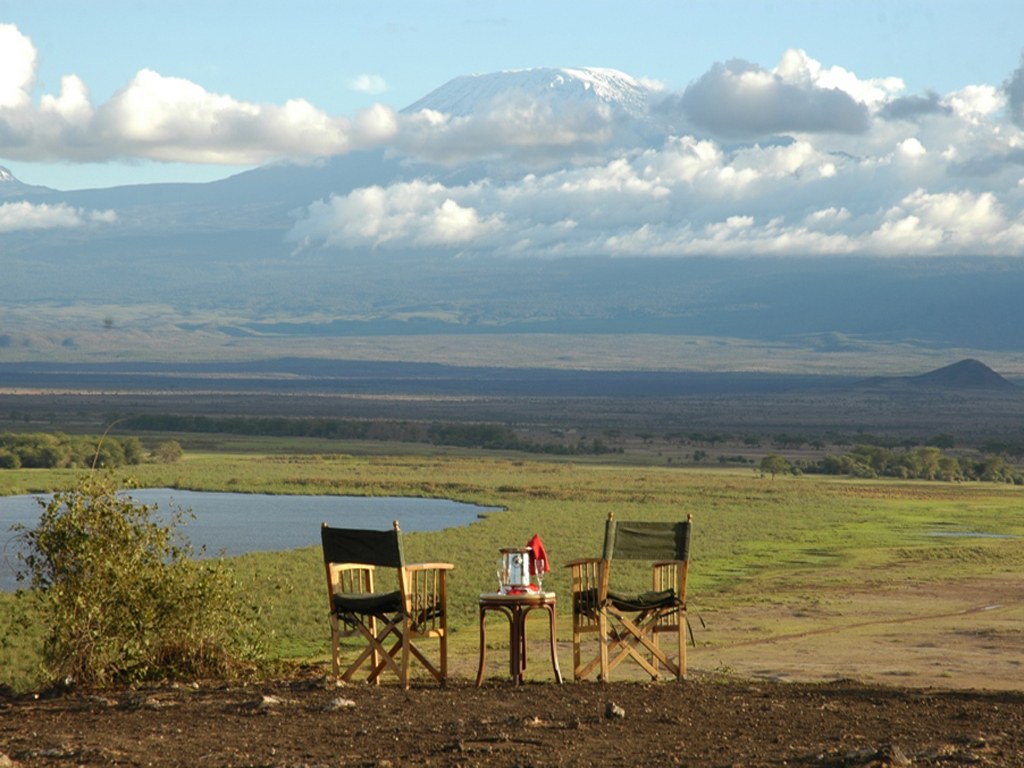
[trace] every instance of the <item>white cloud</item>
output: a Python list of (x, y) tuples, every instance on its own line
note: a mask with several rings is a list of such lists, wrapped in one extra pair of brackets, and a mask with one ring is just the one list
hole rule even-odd
[[(311, 206), (292, 231), (294, 240), (349, 250), (430, 247), (446, 244), (438, 234), (447, 201), (454, 221), (464, 224), (447, 242), (464, 251), (546, 257), (601, 254), (662, 256), (787, 254), (792, 255), (878, 254), (882, 255), (1019, 254), (1024, 243), (1020, 170), (999, 177), (1000, 188), (970, 188), (952, 172), (949, 152), (930, 152), (908, 123), (900, 134), (890, 126), (866, 145), (877, 144), (874, 154), (857, 156), (838, 147), (820, 148), (813, 137), (767, 145), (749, 144), (732, 147), (690, 135), (669, 137), (662, 147), (618, 154), (608, 161), (459, 186), (419, 182), (357, 190), (346, 197)], [(951, 136), (964, 126), (953, 111), (935, 116), (945, 123), (931, 128), (930, 134)], [(851, 143), (864, 147), (862, 137), (852, 137)]]
[(349, 82), (349, 86), (352, 90), (373, 95), (377, 95), (386, 92), (388, 88), (386, 80), (382, 77), (378, 75), (368, 74), (360, 74), (354, 78)]
[(911, 161), (916, 160), (924, 156), (928, 152), (917, 138), (911, 137), (901, 142), (898, 146), (898, 151), (901, 156)]
[[(62, 78), (59, 94), (43, 94), (33, 103), (37, 54), (32, 41), (10, 25), (0, 25), (0, 155), (11, 159), (85, 161), (144, 158), (171, 162), (254, 164), (277, 158), (307, 159), (381, 146), (400, 159), (437, 162), (417, 179), (419, 164), (405, 163), (400, 179), (348, 191), (308, 205), (297, 217), (288, 238), (298, 243), (360, 252), (425, 249), (541, 257), (603, 254), (677, 256), (700, 254), (1020, 254), (1024, 245), (1024, 61), (1001, 88), (978, 83), (948, 94), (905, 95), (899, 77), (864, 79), (841, 66), (821, 64), (799, 48), (784, 52), (774, 69), (739, 60), (713, 65), (680, 94), (667, 94), (647, 119), (628, 121), (603, 105), (584, 101), (560, 103), (516, 95), (498, 96), (482, 114), (450, 115), (427, 109), (404, 115), (380, 103), (352, 117), (332, 116), (302, 98), (279, 104), (254, 103), (211, 91), (194, 82), (143, 68), (104, 104), (93, 104), (86, 83), (73, 74)], [(0, 207), (0, 230), (97, 224), (116, 216), (67, 207), (10, 204)], [(368, 74), (350, 84), (369, 93), (387, 84)]]
[(40, 112), (70, 124), (86, 124), (92, 119), (94, 112), (90, 101), (87, 86), (76, 76), (70, 75), (62, 78), (61, 83), (61, 91), (58, 96), (44, 95), (41, 100), (40, 107)]
[(980, 248), (997, 253), (1014, 253), (1024, 246), (1024, 215), (1018, 213), (1014, 220), (1008, 218), (1003, 207), (992, 193), (961, 192), (934, 194), (916, 190), (887, 212), (883, 223), (871, 236), (872, 251), (888, 254), (941, 254), (952, 255), (975, 252)]
[(143, 70), (96, 113), (97, 133), (107, 143), (129, 149), (128, 153), (153, 159), (196, 162), (249, 164), (262, 162), (275, 157), (303, 157), (329, 155), (348, 151), (352, 146), (352, 125), (348, 119), (330, 117), (305, 100), (290, 100), (280, 106), (238, 101), (229, 96), (211, 93), (194, 83), (179, 78), (167, 77), (150, 70)]
[(869, 129), (872, 111), (904, 86), (897, 78), (864, 82), (842, 68), (825, 69), (802, 51), (793, 49), (785, 53), (778, 67), (771, 71), (739, 59), (713, 65), (711, 69), (690, 85), (680, 97), (667, 99), (662, 109), (670, 115), (678, 115), (697, 127), (723, 137), (748, 137), (792, 133), (863, 133)]
[(1021, 63), (1004, 85), (1004, 89), (1012, 119), (1017, 126), (1024, 127), (1024, 54), (1022, 54)]
[(829, 208), (814, 211), (807, 216), (807, 223), (813, 226), (819, 226), (833, 224), (840, 224), (850, 219), (850, 212), (844, 208), (829, 207)]
[(395, 134), (396, 119), (393, 110), (378, 105), (352, 119), (330, 116), (307, 101), (295, 98), (280, 105), (254, 103), (211, 92), (191, 81), (143, 68), (105, 104), (93, 105), (86, 84), (74, 74), (62, 77), (60, 94), (43, 94), (34, 105), (31, 96), (35, 78), (36, 50), (31, 41), (11, 25), (0, 25), (0, 156), (26, 160), (98, 161), (137, 158), (176, 162), (252, 165), (279, 158), (307, 158), (342, 153), (359, 147), (373, 145)]
[(336, 196), (313, 204), (293, 228), (291, 238), (301, 243), (321, 243), (349, 248), (375, 248), (392, 249), (425, 246), (459, 245), (490, 235), (501, 229), (501, 218), (498, 214), (483, 215), (471, 205), (459, 201), (480, 195), (474, 188), (447, 188), (440, 184), (417, 181), (384, 188), (377, 186), (362, 188), (344, 196)]
[(10, 232), (22, 230), (62, 229), (83, 227), (91, 223), (102, 224), (110, 224), (117, 221), (116, 212), (109, 210), (99, 211), (76, 208), (63, 203), (54, 205), (44, 204), (36, 204), (20, 201), (0, 204), (0, 232)]
[(976, 124), (1004, 107), (1007, 101), (1004, 95), (991, 85), (971, 85), (949, 95), (944, 101), (960, 116)]
[(784, 82), (810, 89), (842, 91), (856, 101), (874, 109), (890, 100), (894, 95), (904, 90), (905, 85), (902, 79), (895, 77), (867, 80), (861, 80), (853, 73), (839, 66), (826, 68), (819, 62), (809, 57), (805, 51), (798, 49), (791, 49), (786, 51), (773, 73)]
[(36, 50), (30, 39), (21, 33), (16, 26), (8, 24), (0, 24), (0, 109), (9, 108), (20, 108), (29, 102), (29, 91), (35, 78), (36, 62)]
[(428, 161), (450, 164), (500, 156), (514, 162), (545, 165), (563, 165), (570, 158), (617, 144), (617, 125), (607, 110), (595, 105), (581, 104), (555, 110), (550, 103), (536, 101), (519, 94), (510, 94), (494, 101), (485, 113), (468, 116), (451, 116), (427, 109), (400, 116), (400, 129), (392, 142), (398, 150)]

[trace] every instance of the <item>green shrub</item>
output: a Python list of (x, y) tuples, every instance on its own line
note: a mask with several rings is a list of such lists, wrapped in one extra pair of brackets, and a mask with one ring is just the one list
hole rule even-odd
[(160, 443), (156, 450), (155, 455), (156, 459), (163, 463), (173, 463), (179, 461), (183, 455), (183, 449), (179, 442), (174, 440), (171, 440)]
[(33, 590), (39, 595), (47, 625), (42, 657), (52, 678), (88, 685), (126, 684), (159, 679), (234, 675), (251, 668), (261, 655), (254, 622), (249, 619), (223, 561), (194, 559), (191, 546), (177, 529), (191, 513), (176, 508), (166, 522), (153, 515), (157, 507), (138, 504), (119, 490), (109, 476), (89, 474), (72, 490), (58, 493), (46, 504), (37, 529), (24, 530), (24, 550), (21, 555)]

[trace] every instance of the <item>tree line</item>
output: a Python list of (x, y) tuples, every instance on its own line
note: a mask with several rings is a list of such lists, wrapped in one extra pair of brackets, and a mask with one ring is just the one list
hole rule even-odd
[(120, 420), (123, 427), (148, 431), (167, 431), (189, 433), (212, 433), (276, 437), (310, 437), (314, 438), (428, 443), (432, 445), (567, 455), (611, 453), (622, 450), (609, 447), (603, 440), (582, 438), (572, 443), (544, 443), (521, 439), (509, 426), (493, 423), (453, 423), (317, 418), (253, 417), (215, 417), (200, 415), (153, 414), (130, 416)]
[(137, 437), (91, 436), (71, 436), (61, 433), (5, 433), (0, 434), (0, 469), (39, 468), (43, 469), (66, 468), (113, 468), (129, 465), (136, 465), (152, 460), (168, 463), (176, 461), (184, 454), (179, 443), (172, 440), (160, 443), (151, 454)]
[(948, 482), (965, 481), (1003, 482), (1024, 485), (1024, 476), (1018, 468), (1010, 464), (1000, 456), (984, 455), (976, 458), (946, 454), (939, 447), (925, 446), (903, 450), (896, 450), (875, 445), (863, 444), (842, 455), (828, 454), (819, 459), (789, 463), (777, 454), (770, 454), (762, 460), (761, 469), (774, 475), (785, 471), (815, 474), (844, 475), (862, 478), (891, 477), (905, 479), (939, 480)]
[(115, 467), (140, 464), (148, 457), (147, 452), (138, 437), (123, 437), (70, 436), (62, 433), (34, 433), (24, 434), (5, 432), (0, 435), (0, 468), (6, 469), (29, 468), (68, 468)]

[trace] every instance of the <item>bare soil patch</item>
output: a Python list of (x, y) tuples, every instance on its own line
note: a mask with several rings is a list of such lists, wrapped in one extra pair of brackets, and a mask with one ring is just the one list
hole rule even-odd
[[(947, 585), (893, 585), (858, 594), (839, 594), (794, 606), (762, 602), (733, 610), (698, 609), (707, 627), (696, 626), (690, 678), (682, 683), (630, 681), (552, 684), (541, 632), (531, 637), (529, 682), (518, 689), (496, 675), (480, 688), (471, 685), (476, 659), (459, 658), (452, 681), (445, 689), (422, 683), (405, 692), (395, 685), (334, 685), (323, 666), (303, 667), (284, 679), (248, 684), (199, 683), (130, 691), (68, 691), (36, 697), (0, 698), (0, 752), (17, 766), (395, 766), (399, 765), (480, 766), (673, 765), (698, 766), (1024, 766), (1024, 679), (1020, 669), (1024, 640), (1024, 610), (1019, 579), (994, 578)], [(559, 651), (563, 671), (570, 670), (571, 650), (564, 643)], [(488, 655), (495, 675), (500, 648)]]
[(0, 743), (14, 762), (28, 766), (106, 765), (111, 766), (222, 766), (453, 765), (476, 766), (617, 765), (764, 766), (1024, 765), (1024, 696), (1018, 693), (977, 693), (866, 686), (850, 682), (807, 684), (688, 682), (682, 684), (648, 683), (529, 684), (517, 689), (497, 682), (478, 689), (460, 681), (445, 689), (354, 686), (335, 688), (318, 679), (291, 679), (249, 687), (174, 688), (100, 695), (74, 694), (46, 701), (5, 703), (0, 713)]
[(948, 688), (1024, 691), (1024, 581), (1019, 577), (994, 577), (936, 584), (885, 583), (857, 592), (815, 589), (799, 602), (774, 603), (769, 593), (758, 603), (726, 611), (696, 609), (708, 626), (695, 625), (695, 635), (699, 645), (692, 659), (707, 672), (714, 668), (741, 676), (783, 681), (825, 681), (843, 677), (874, 684)]

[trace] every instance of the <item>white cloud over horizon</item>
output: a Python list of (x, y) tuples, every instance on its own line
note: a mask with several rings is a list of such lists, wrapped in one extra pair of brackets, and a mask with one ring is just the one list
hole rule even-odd
[(23, 201), (0, 204), (0, 233), (28, 230), (61, 229), (79, 228), (91, 224), (114, 224), (117, 220), (116, 212), (109, 210), (100, 211), (77, 208), (64, 203), (54, 204), (35, 204)]
[(32, 96), (35, 80), (36, 51), (33, 43), (12, 25), (0, 24), (0, 158), (36, 161), (92, 162), (122, 159), (143, 159), (170, 162), (251, 165), (279, 159), (322, 157), (384, 142), (394, 131), (394, 115), (389, 109), (376, 106), (353, 118), (329, 116), (304, 99), (291, 99), (280, 105), (255, 103), (212, 92), (193, 82), (147, 69), (140, 70), (107, 103), (92, 105), (86, 84), (73, 74), (62, 77), (60, 94), (43, 94), (35, 105)]
[[(93, 104), (87, 84), (74, 74), (63, 76), (58, 94), (36, 94), (37, 50), (31, 40), (12, 25), (0, 23), (0, 157), (29, 161), (94, 162), (125, 160), (252, 165), (280, 159), (300, 161), (378, 147), (419, 161), (474, 168), (445, 183), (426, 177), (367, 187), (313, 202), (297, 218), (288, 239), (303, 246), (378, 252), (426, 249), (550, 257), (599, 254), (664, 256), (778, 254), (809, 255), (1020, 255), (1024, 250), (1024, 58), (1002, 84), (973, 84), (951, 93), (906, 94), (900, 77), (862, 78), (839, 65), (825, 65), (798, 48), (785, 51), (772, 69), (740, 59), (713, 63), (681, 92), (661, 92), (642, 130), (598, 104), (561, 110), (510, 94), (481, 114), (449, 115), (430, 109), (406, 115), (379, 103), (351, 117), (330, 115), (301, 97), (278, 104), (256, 103), (209, 90), (189, 80), (142, 68), (105, 102)], [(18, 215), (26, 222), (109, 221), (112, 214), (9, 203), (0, 207), (0, 232), (17, 228)], [(350, 81), (350, 88), (375, 95), (388, 90), (383, 77), (363, 74)]]

